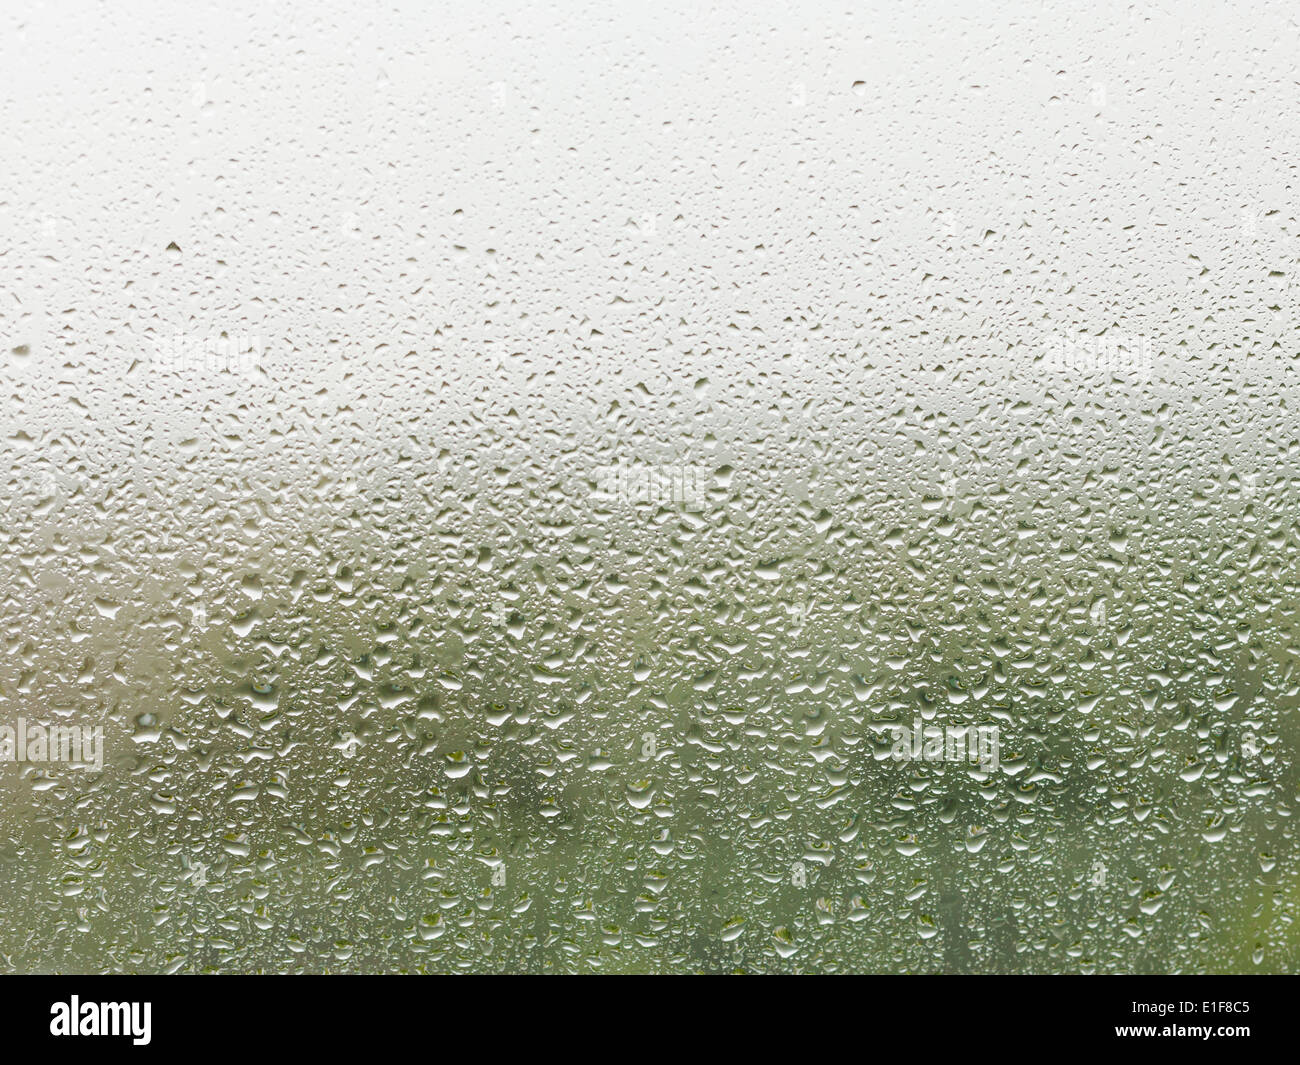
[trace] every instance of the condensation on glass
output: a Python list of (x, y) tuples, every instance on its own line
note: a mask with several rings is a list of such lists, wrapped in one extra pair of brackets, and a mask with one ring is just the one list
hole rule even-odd
[(1184, 17), (1142, 6), (1029, 10), (871, 5), (807, 12), (785, 4), (271, 5), (241, 1), (216, 7), (46, 5), (0, 12), (0, 113), (12, 152), (0, 203), (0, 603), (0, 883), (2, 971), (1109, 972), (1295, 971), (1297, 964), (1297, 564), (1296, 211), (1289, 139), (1298, 28), (1282, 5), (1255, 3)]

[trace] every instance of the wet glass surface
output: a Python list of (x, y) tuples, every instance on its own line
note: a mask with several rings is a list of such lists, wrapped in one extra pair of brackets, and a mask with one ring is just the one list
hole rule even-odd
[(388, 5), (288, 4), (46, 6), (0, 12), (0, 114), (16, 151), (0, 201), (0, 451), (0, 903), (0, 970), (112, 972), (1289, 972), (1297, 968), (1298, 471), (1294, 65), (1300, 29), (1283, 4), (1238, 4), (1194, 20), (1141, 7), (796, 10), (787, 5)]

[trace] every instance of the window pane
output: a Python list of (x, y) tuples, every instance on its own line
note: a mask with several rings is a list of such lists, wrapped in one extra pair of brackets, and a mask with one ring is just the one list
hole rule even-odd
[(1294, 35), (1272, 7), (1218, 9), (1192, 34), (1177, 11), (1114, 19), (1108, 11), (880, 5), (393, 4), (384, 9), (238, 1), (215, 8), (53, 5), (0, 12), (0, 111), (16, 149), (0, 211), (3, 646), (0, 675), (0, 892), (3, 971), (849, 972), (1278, 972), (1296, 969), (1297, 574), (1294, 175), (1283, 137), (1294, 102)]

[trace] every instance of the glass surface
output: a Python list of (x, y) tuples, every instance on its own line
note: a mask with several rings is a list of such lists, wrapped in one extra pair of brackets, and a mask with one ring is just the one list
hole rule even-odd
[(0, 9), (0, 116), (12, 151), (0, 195), (0, 626), (0, 972), (1284, 972), (1297, 970), (1298, 624), (1295, 62), (1300, 26), (1280, 3), (1161, 11), (1144, 5), (348, 4), (21, 4)]

